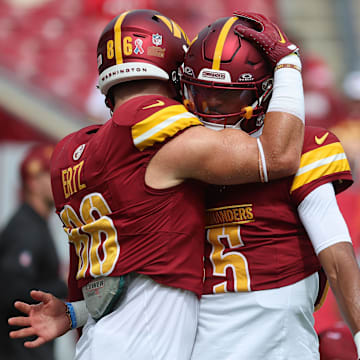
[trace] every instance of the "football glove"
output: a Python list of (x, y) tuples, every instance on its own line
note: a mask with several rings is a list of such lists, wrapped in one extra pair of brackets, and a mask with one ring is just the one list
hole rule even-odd
[(279, 61), (279, 60), (288, 55), (298, 51), (298, 47), (288, 40), (287, 36), (280, 30), (278, 26), (265, 16), (255, 13), (237, 11), (233, 14), (243, 20), (244, 20), (244, 24), (237, 25), (234, 30), (242, 37), (254, 43), (264, 54), (274, 67)]

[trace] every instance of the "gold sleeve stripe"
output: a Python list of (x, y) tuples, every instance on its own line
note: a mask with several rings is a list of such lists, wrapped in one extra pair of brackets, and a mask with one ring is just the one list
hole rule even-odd
[(115, 50), (116, 64), (122, 64), (123, 62), (122, 50), (121, 37), (121, 26), (125, 17), (129, 12), (130, 11), (128, 11), (121, 14), (116, 21), (114, 27), (114, 36)]
[(344, 154), (344, 150), (340, 142), (337, 142), (322, 146), (315, 149), (302, 154), (299, 169), (301, 169), (310, 164), (327, 157), (338, 154)]
[(292, 192), (300, 187), (324, 176), (345, 171), (350, 171), (350, 167), (342, 146), (339, 142), (330, 144), (303, 154), (301, 159), (300, 166), (295, 176), (290, 192)]
[(135, 146), (141, 151), (157, 142), (163, 142), (166, 138), (171, 137), (181, 130), (193, 125), (202, 125), (199, 119), (189, 112), (181, 105), (173, 105), (175, 106), (170, 106), (155, 113), (132, 127), (132, 135)]
[(220, 63), (225, 41), (230, 29), (234, 22), (238, 20), (238, 17), (231, 17), (231, 18), (227, 20), (222, 29), (218, 38), (215, 49), (212, 67), (213, 70), (219, 70), (220, 68)]
[(350, 169), (347, 159), (341, 159), (337, 161), (332, 160), (327, 164), (321, 166), (317, 166), (317, 167), (301, 175), (295, 177), (290, 193), (304, 185), (309, 183), (324, 176), (348, 170)]
[[(147, 132), (156, 126), (169, 118), (185, 113), (189, 113), (183, 105), (179, 104), (175, 105), (168, 106), (154, 113), (150, 116), (139, 122), (132, 127), (132, 133), (134, 139), (140, 136), (144, 133)], [(195, 116), (195, 115), (190, 113), (191, 115), (199, 121)]]

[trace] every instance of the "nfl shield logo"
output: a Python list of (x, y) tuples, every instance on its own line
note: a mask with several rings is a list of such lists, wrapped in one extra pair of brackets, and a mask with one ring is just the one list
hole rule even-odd
[(158, 34), (152, 34), (152, 43), (156, 46), (161, 46), (162, 44), (162, 35)]

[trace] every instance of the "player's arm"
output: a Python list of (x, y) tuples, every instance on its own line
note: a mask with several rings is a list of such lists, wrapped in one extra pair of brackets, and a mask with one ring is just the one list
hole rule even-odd
[(18, 301), (14, 304), (15, 308), (26, 315), (9, 318), (8, 321), (9, 325), (20, 327), (20, 329), (14, 330), (9, 333), (11, 338), (22, 338), (31, 336), (35, 336), (35, 339), (24, 343), (24, 347), (34, 348), (63, 335), (70, 330), (84, 326), (88, 317), (88, 312), (84, 300), (70, 303), (62, 301), (51, 294), (46, 292), (33, 290), (30, 294), (32, 298), (38, 302), (37, 304), (29, 304), (24, 302)]
[(327, 276), (328, 281), (335, 296), (340, 310), (343, 317), (353, 334), (357, 349), (359, 358), (360, 356), (360, 271), (357, 263), (352, 244), (344, 242), (340, 242), (327, 248), (320, 252), (318, 256)]
[(274, 69), (274, 83), (273, 92), (266, 116), (263, 134), (260, 138), (263, 145), (265, 161), (269, 163), (269, 175), (272, 179), (285, 176), (282, 161), (287, 165), (298, 160), (302, 149), (303, 127), (299, 119), (304, 123), (305, 119), (304, 99), (301, 72), (301, 62), (298, 53), (298, 47), (288, 39), (286, 35), (279, 27), (268, 18), (261, 14), (237, 11), (233, 14), (243, 19), (243, 23), (234, 28), (240, 36), (252, 42), (263, 54)]
[[(194, 178), (205, 182), (217, 184), (237, 184), (249, 182), (257, 182), (261, 180), (261, 161), (257, 141), (241, 131), (232, 129), (227, 129), (220, 131), (216, 131), (199, 126), (191, 128), (165, 145), (152, 159), (147, 169), (146, 176), (146, 184), (156, 188), (164, 188), (177, 185), (188, 178)], [(298, 153), (293, 157), (289, 154), (277, 156), (275, 150), (267, 164), (267, 170), (277, 168), (277, 174), (285, 176), (295, 172), (299, 165)]]
[[(304, 129), (303, 120), (304, 106), (301, 74), (298, 70), (291, 68), (281, 68), (276, 72), (283, 72), (280, 77), (281, 86), (277, 87), (276, 81), (280, 78), (275, 76), (274, 93), (266, 116), (263, 134), (259, 139), (253, 138), (244, 132), (233, 129), (225, 129), (221, 131), (215, 131), (201, 126), (189, 128), (162, 147), (152, 159), (147, 169), (146, 178), (146, 184), (156, 188), (164, 188), (178, 184), (187, 178), (193, 178), (215, 184), (237, 184), (249, 182), (267, 181), (271, 179), (287, 176), (295, 173), (299, 165)], [(296, 56), (290, 56), (298, 61)]]
[[(265, 181), (294, 174), (298, 168), (303, 141), (304, 123), (304, 98), (301, 73), (301, 63), (298, 56), (292, 54), (296, 46), (292, 47), (289, 42), (276, 44), (273, 54), (271, 49), (262, 49), (276, 65), (274, 69), (274, 87), (266, 117), (262, 136), (256, 139), (241, 131), (229, 129), (215, 132), (201, 127), (188, 129), (161, 148), (151, 161), (147, 169), (146, 180), (148, 185), (158, 188), (163, 188), (178, 184), (187, 178), (193, 178), (207, 182), (218, 184), (237, 184), (251, 182)], [(261, 33), (254, 30), (249, 33), (247, 27), (237, 29), (243, 36), (255, 41), (266, 44), (269, 39), (278, 42), (279, 32), (273, 28), (274, 24), (269, 23)]]
[(71, 329), (70, 319), (66, 312), (67, 308), (64, 302), (51, 294), (40, 291), (33, 290), (30, 294), (32, 298), (38, 302), (37, 304), (29, 304), (24, 302), (18, 301), (14, 304), (15, 308), (26, 315), (9, 318), (8, 321), (9, 325), (21, 327), (20, 329), (11, 331), (9, 335), (12, 338), (22, 338), (36, 335), (36, 337), (33, 341), (25, 341), (24, 346), (30, 348), (35, 348), (64, 334)]
[[(266, 115), (264, 125), (263, 132), (260, 138), (262, 144), (264, 157), (264, 162), (268, 168), (268, 179), (274, 179), (290, 175), (296, 172), (295, 166), (299, 165), (303, 143), (305, 116), (304, 95), (302, 82), (300, 58), (296, 55), (288, 55), (281, 59), (278, 63), (279, 68), (275, 67), (273, 92)], [(281, 65), (287, 65), (295, 67), (281, 67)]]
[(299, 215), (304, 226), (312, 242), (314, 249), (327, 276), (330, 285), (335, 295), (340, 310), (343, 316), (354, 336), (359, 356), (360, 354), (360, 270), (354, 252), (347, 226), (337, 204), (334, 190), (331, 183), (327, 183), (312, 191), (302, 202), (298, 208)]
[(304, 123), (305, 119), (304, 100), (301, 72), (301, 61), (297, 55), (298, 47), (288, 39), (285, 33), (274, 23), (268, 18), (261, 14), (237, 11), (233, 14), (243, 19), (243, 23), (238, 25), (235, 30), (242, 37), (253, 43), (262, 53), (274, 70), (274, 83), (273, 92), (266, 116), (263, 134), (260, 138), (264, 149), (265, 163), (269, 163), (269, 178), (273, 179), (287, 175), (284, 171), (283, 165), (291, 167), (290, 163), (298, 161), (302, 147), (303, 131), (304, 129), (299, 119)]

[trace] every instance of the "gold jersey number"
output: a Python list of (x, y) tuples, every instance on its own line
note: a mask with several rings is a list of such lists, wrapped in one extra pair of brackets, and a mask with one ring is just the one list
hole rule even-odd
[[(210, 261), (212, 264), (214, 276), (226, 276), (227, 269), (231, 269), (233, 275), (234, 287), (235, 292), (250, 291), (250, 279), (247, 259), (242, 253), (238, 251), (238, 248), (244, 246), (244, 244), (241, 238), (240, 225), (235, 226), (225, 226), (216, 228), (208, 229), (206, 234), (207, 240), (212, 246), (212, 250), (210, 256)], [(228, 291), (227, 279), (219, 284), (218, 284), (213, 287), (213, 293), (223, 293)], [(237, 251), (224, 251), (232, 249)], [(227, 243), (226, 247), (223, 242)]]
[(112, 212), (103, 196), (99, 193), (93, 193), (84, 197), (81, 203), (78, 216), (77, 212), (70, 206), (66, 205), (64, 209), (60, 214), (61, 219), (64, 225), (64, 229), (68, 236), (69, 240), (74, 246), (79, 260), (76, 278), (78, 280), (85, 277), (85, 273), (89, 269), (91, 276), (96, 277), (107, 275), (111, 273), (115, 266), (120, 253), (120, 246), (118, 242), (117, 233), (116, 229), (111, 218), (107, 216)]

